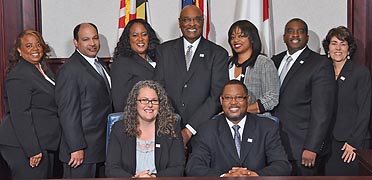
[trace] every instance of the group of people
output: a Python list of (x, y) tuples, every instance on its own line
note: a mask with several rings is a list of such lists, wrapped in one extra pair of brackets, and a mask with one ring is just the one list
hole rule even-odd
[[(308, 48), (308, 28), (306, 22), (298, 18), (290, 19), (284, 27), (283, 40), (287, 46), (287, 50), (270, 58), (261, 53), (261, 41), (257, 28), (247, 20), (240, 20), (232, 24), (228, 32), (228, 39), (232, 52), (231, 58), (225, 49), (202, 36), (204, 18), (198, 7), (190, 5), (182, 9), (178, 21), (183, 37), (160, 44), (154, 30), (144, 19), (131, 20), (126, 26), (115, 49), (110, 70), (97, 56), (100, 46), (98, 30), (93, 23), (81, 23), (73, 29), (73, 40), (76, 50), (60, 69), (56, 78), (47, 66), (49, 47), (37, 31), (25, 30), (17, 37), (13, 55), (9, 60), (4, 93), (6, 112), (0, 126), (0, 153), (9, 166), (13, 178), (52, 178), (55, 156), (63, 163), (63, 178), (118, 177), (148, 178), (167, 176), (217, 176), (221, 177), (283, 175), (358, 175), (358, 164), (355, 150), (369, 148), (369, 133), (368, 128), (371, 106), (371, 75), (367, 68), (352, 62), (356, 47), (355, 40), (349, 30), (343, 26), (332, 28), (322, 42), (326, 55), (322, 56)], [(114, 124), (106, 148), (106, 128), (107, 116), (113, 112), (122, 112), (122, 119)]]

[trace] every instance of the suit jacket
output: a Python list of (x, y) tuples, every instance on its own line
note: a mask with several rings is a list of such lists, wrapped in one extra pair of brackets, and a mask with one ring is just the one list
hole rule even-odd
[[(124, 121), (120, 120), (114, 124), (110, 137), (108, 148), (106, 164), (106, 177), (133, 177), (136, 173), (136, 137), (132, 137), (127, 135), (124, 131), (125, 127)], [(155, 148), (155, 164), (157, 172), (157, 177), (169, 176), (174, 177), (179, 176), (183, 176), (185, 159), (182, 139), (180, 134), (180, 130), (178, 127), (178, 138), (174, 138), (164, 135), (156, 135), (155, 138), (156, 147)]]
[[(326, 136), (332, 117), (335, 101), (336, 84), (334, 78), (334, 72), (332, 62), (312, 51), (307, 46), (297, 59), (287, 74), (281, 86), (280, 90), (278, 106), (273, 110), (273, 115), (279, 118), (280, 122), (281, 138), (288, 154), (290, 160), (300, 160), (304, 149), (320, 154), (323, 149)], [(274, 63), (278, 69), (283, 58), (286, 54), (286, 50), (278, 55), (273, 57)]]
[(114, 60), (111, 66), (111, 71), (110, 71), (112, 83), (112, 96), (114, 108), (114, 112), (122, 112), (126, 104), (127, 99), (130, 92), (133, 86), (138, 82), (144, 80), (152, 80), (154, 75), (154, 68), (145, 60), (136, 54), (130, 57), (126, 56), (120, 56)]
[(189, 70), (187, 72), (186, 65), (185, 54), (184, 50), (183, 37), (166, 42), (157, 47), (157, 65), (155, 69), (155, 80), (162, 84), (167, 92), (177, 113), (182, 117), (182, 127), (189, 123), (196, 131), (202, 122), (209, 119), (220, 110), (219, 96), (225, 83), (229, 81), (228, 72), (228, 55), (226, 50), (219, 46), (207, 40), (202, 37), (194, 54)]
[(363, 144), (366, 140), (370, 138), (368, 128), (370, 118), (371, 104), (371, 75), (369, 71), (366, 67), (359, 65), (355, 63), (351, 60), (347, 60), (340, 73), (337, 80), (338, 86), (338, 98), (335, 125), (333, 131), (334, 138), (339, 141), (344, 141), (356, 148), (361, 149), (365, 148)]
[(84, 163), (90, 163), (103, 162), (105, 159), (105, 145), (106, 123), (108, 114), (112, 112), (112, 103), (110, 93), (107, 88), (103, 78), (98, 73), (84, 58), (79, 52), (75, 51), (72, 55), (61, 68), (57, 77), (55, 93), (55, 97), (58, 105), (58, 110), (60, 117), (60, 123), (62, 127), (62, 137), (60, 149), (60, 157), (61, 161), (67, 163), (70, 159), (70, 153), (80, 150), (84, 150)]
[[(54, 85), (47, 81), (34, 65), (21, 58), (18, 63), (7, 76), (5, 83), (5, 88), (4, 99), (6, 112), (0, 127), (0, 144), (21, 148), (24, 152), (27, 158), (42, 152), (44, 150), (57, 150), (59, 145), (61, 132), (57, 110), (57, 106), (54, 97)], [(52, 79), (51, 73), (47, 71), (48, 76)]]
[(193, 146), (193, 150), (189, 158), (186, 168), (186, 176), (219, 176), (222, 174), (226, 173), (233, 167), (244, 167), (257, 172), (260, 176), (275, 175), (289, 175), (291, 171), (291, 166), (288, 161), (287, 156), (281, 142), (279, 134), (278, 125), (270, 119), (259, 117), (255, 115), (247, 113), (246, 121), (243, 132), (241, 145), (240, 160), (236, 150), (235, 143), (228, 124), (224, 115), (219, 115), (209, 122), (202, 125), (195, 137), (195, 140), (192, 145)]

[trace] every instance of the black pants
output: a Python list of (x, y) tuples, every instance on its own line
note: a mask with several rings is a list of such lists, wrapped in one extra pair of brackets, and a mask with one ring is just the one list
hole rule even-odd
[(29, 158), (25, 154), (21, 148), (3, 145), (0, 145), (0, 153), (10, 169), (12, 178), (15, 179), (36, 179), (53, 178), (53, 174), (54, 158), (55, 152), (43, 151), (42, 154), (42, 158), (38, 166), (33, 168), (30, 165)]
[(80, 165), (76, 168), (73, 168), (66, 163), (63, 163), (63, 169), (64, 173), (63, 174), (63, 178), (89, 178), (104, 177), (104, 163), (102, 162), (100, 163), (84, 163)]

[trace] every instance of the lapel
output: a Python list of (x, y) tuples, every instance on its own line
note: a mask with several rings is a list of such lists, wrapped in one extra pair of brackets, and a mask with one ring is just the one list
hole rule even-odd
[(154, 72), (154, 70), (153, 66), (152, 66), (145, 60), (137, 54), (136, 54), (131, 57), (134, 59), (129, 61), (139, 65), (138, 67), (143, 67), (150, 71), (150, 72)]
[[(35, 76), (37, 77), (32, 79), (33, 82), (37, 82), (38, 89), (40, 89), (47, 93), (52, 95), (53, 97), (54, 95), (54, 85), (52, 84), (48, 81), (45, 78), (34, 65), (30, 63), (22, 58), (19, 63), (26, 68), (29, 68), (32, 75), (31, 77)], [(53, 81), (55, 79), (49, 76)], [(45, 71), (44, 73), (46, 73)]]
[(308, 47), (307, 46), (297, 59), (292, 66), (285, 77), (280, 89), (280, 92), (282, 92), (285, 87), (290, 80), (290, 79), (294, 77), (297, 71), (305, 64), (308, 59), (308, 58), (310, 51)]
[(257, 139), (256, 138), (257, 130), (256, 126), (256, 122), (252, 117), (251, 115), (247, 114), (246, 119), (245, 125), (244, 127), (243, 136), (241, 144), (241, 155), (240, 159), (242, 165), (244, 161), (245, 161), (248, 156), (248, 155), (254, 144)]
[[(165, 141), (164, 137), (166, 136), (161, 136), (155, 135), (155, 165), (156, 169), (157, 169), (161, 167), (160, 165), (161, 155), (162, 153), (161, 148), (168, 148), (166, 147), (160, 147), (165, 145), (165, 144), (164, 140)], [(156, 128), (155, 132), (157, 132), (157, 125)]]
[[(206, 41), (202, 36), (201, 39), (195, 52), (193, 58), (186, 76), (185, 83), (190, 79), (193, 75), (201, 66), (200, 64), (207, 58), (208, 58), (206, 52), (207, 46), (205, 45)], [(184, 61), (186, 62), (186, 60)], [(186, 67), (186, 63), (185, 64)]]
[(353, 70), (353, 65), (351, 61), (349, 60), (347, 60), (344, 65), (337, 79), (338, 87), (340, 88), (344, 83), (345, 85), (345, 81), (351, 78), (352, 68)]
[[(103, 87), (107, 90), (108, 93), (110, 93), (110, 90), (108, 90), (108, 87), (107, 87), (105, 82), (101, 75), (99, 75), (99, 74), (89, 63), (78, 51), (75, 51), (75, 55), (77, 60), (82, 66), (85, 70), (85, 72), (86, 72), (96, 79), (101, 85)], [(98, 59), (101, 64), (105, 69), (108, 72), (103, 64), (102, 64), (100, 59)]]
[[(187, 73), (186, 67), (186, 63), (184, 47), (183, 41), (183, 37), (181, 37), (175, 42), (174, 51), (174, 56), (177, 68), (178, 69), (180, 74), (183, 80)], [(181, 58), (176, 58), (179, 57)]]
[(240, 162), (235, 145), (234, 139), (233, 139), (230, 128), (226, 121), (226, 117), (224, 116), (218, 116), (220, 117), (218, 126), (218, 130), (219, 138), (221, 142), (221, 144), (225, 146), (226, 147), (222, 150), (226, 152), (226, 156), (230, 156), (233, 161), (235, 161), (234, 165), (235, 164), (240, 164)]
[(131, 168), (131, 170), (134, 170), (131, 173), (135, 174), (136, 170), (136, 142), (136, 137), (130, 137), (126, 135), (124, 131), (122, 132), (124, 134), (127, 139), (126, 141), (125, 138), (123, 142), (125, 142), (128, 148), (128, 154), (125, 156), (128, 158), (128, 162), (134, 162), (132, 163), (127, 163), (133, 165)]

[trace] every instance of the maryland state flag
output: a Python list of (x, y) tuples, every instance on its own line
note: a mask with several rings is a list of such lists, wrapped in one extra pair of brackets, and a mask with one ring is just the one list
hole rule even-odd
[(127, 23), (131, 20), (138, 18), (144, 19), (146, 20), (147, 19), (146, 10), (147, 0), (121, 0), (120, 3), (119, 22), (118, 38), (119, 38)]

